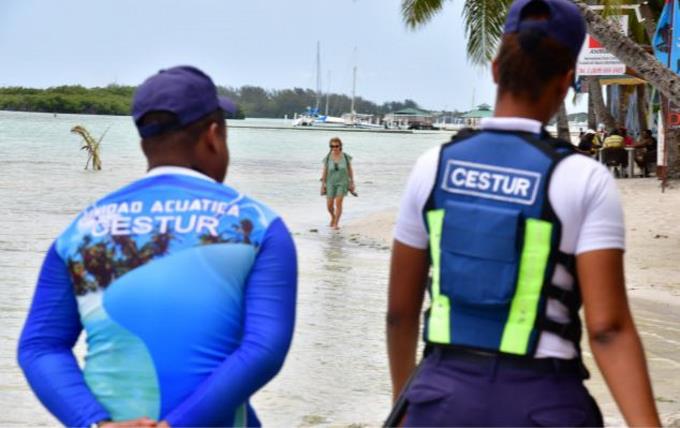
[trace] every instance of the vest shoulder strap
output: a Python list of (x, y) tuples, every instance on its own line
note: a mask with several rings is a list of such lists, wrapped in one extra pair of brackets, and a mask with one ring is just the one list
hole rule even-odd
[(442, 145), (442, 149), (452, 144), (457, 143), (477, 135), (483, 131), (467, 127), (463, 128), (451, 137), (450, 141)]
[(525, 140), (554, 160), (556, 164), (565, 158), (574, 154), (580, 154), (574, 145), (569, 142), (562, 139), (552, 137), (547, 131), (543, 130), (540, 136), (527, 133), (517, 133), (516, 135), (520, 136)]
[[(468, 139), (478, 134), (482, 131), (468, 127), (460, 129), (456, 134), (454, 134), (448, 142), (441, 144), (438, 158), (437, 165), (439, 165), (439, 161), (443, 150), (453, 144), (455, 144)], [(429, 196), (426, 202), (424, 211), (426, 212), (434, 208), (434, 191), (431, 191)]]

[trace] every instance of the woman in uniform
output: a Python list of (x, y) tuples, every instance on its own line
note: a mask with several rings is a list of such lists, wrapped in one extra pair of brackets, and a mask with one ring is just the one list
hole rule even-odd
[[(628, 425), (659, 426), (659, 421), (642, 346), (628, 306), (623, 271), (624, 231), (622, 209), (614, 181), (603, 165), (576, 152), (571, 144), (550, 138), (543, 126), (556, 114), (574, 78), (576, 60), (585, 36), (585, 23), (577, 7), (569, 0), (517, 0), (510, 7), (498, 56), (491, 67), (498, 87), (494, 117), (481, 122), (481, 131), (469, 132), (427, 152), (418, 160), (409, 179), (397, 221), (390, 274), (387, 322), (387, 339), (394, 398), (407, 403), (405, 426), (603, 426), (602, 414), (584, 386), (588, 373), (582, 361), (579, 309), (583, 304), (590, 349)], [(414, 370), (421, 309), (426, 289), (432, 299), (423, 325), (427, 353), (407, 388), (407, 380)]]

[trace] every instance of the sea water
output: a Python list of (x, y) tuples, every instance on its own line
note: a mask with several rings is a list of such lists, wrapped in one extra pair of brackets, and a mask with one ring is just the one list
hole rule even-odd
[[(287, 126), (283, 120), (230, 121), (228, 138), (231, 160), (226, 182), (269, 205), (282, 216), (293, 234), (298, 249), (299, 279), (297, 323), (292, 347), (281, 373), (252, 399), (265, 426), (360, 425), (380, 425), (390, 408), (390, 386), (386, 354), (384, 323), (389, 252), (386, 247), (357, 245), (345, 232), (330, 232), (324, 198), (319, 195), (322, 164), (331, 137), (340, 136), (353, 163), (359, 198), (347, 197), (341, 225), (377, 211), (397, 208), (408, 173), (419, 154), (449, 138), (445, 133), (398, 134), (284, 129), (266, 129), (270, 126)], [(56, 421), (41, 406), (28, 387), (16, 363), (16, 344), (29, 306), (42, 259), (52, 241), (84, 206), (145, 174), (146, 165), (131, 118), (124, 117), (0, 112), (0, 385), (0, 425), (56, 425)], [(105, 133), (101, 147), (103, 170), (95, 172), (83, 169), (87, 158), (81, 137), (69, 132), (74, 125), (84, 125), (96, 139)], [(75, 352), (81, 359), (84, 351), (81, 339)]]

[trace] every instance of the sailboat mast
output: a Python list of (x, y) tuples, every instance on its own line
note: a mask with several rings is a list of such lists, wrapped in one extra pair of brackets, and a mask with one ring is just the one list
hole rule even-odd
[(350, 111), (352, 115), (356, 115), (355, 108), (355, 102), (356, 82), (357, 71), (357, 67), (356, 64), (353, 68), (353, 84), (352, 91), (351, 106)]
[(328, 116), (329, 101), (330, 91), (331, 73), (329, 69), (327, 77), (327, 89), (326, 96), (325, 111), (325, 115)]
[(322, 96), (321, 79), (321, 71), (320, 48), (320, 43), (321, 42), (317, 41), (317, 47), (316, 64), (317, 68), (316, 73), (316, 103), (315, 108), (317, 112), (319, 111), (321, 96)]

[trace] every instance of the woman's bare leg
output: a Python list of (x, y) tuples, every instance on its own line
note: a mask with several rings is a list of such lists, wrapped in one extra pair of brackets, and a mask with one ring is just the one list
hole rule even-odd
[(340, 196), (335, 198), (335, 223), (333, 227), (335, 229), (339, 229), (339, 221), (342, 214), (343, 208), (343, 196)]
[(333, 198), (327, 198), (327, 208), (329, 213), (331, 217), (331, 220), (329, 226), (334, 228), (336, 220), (334, 206), (333, 202)]

